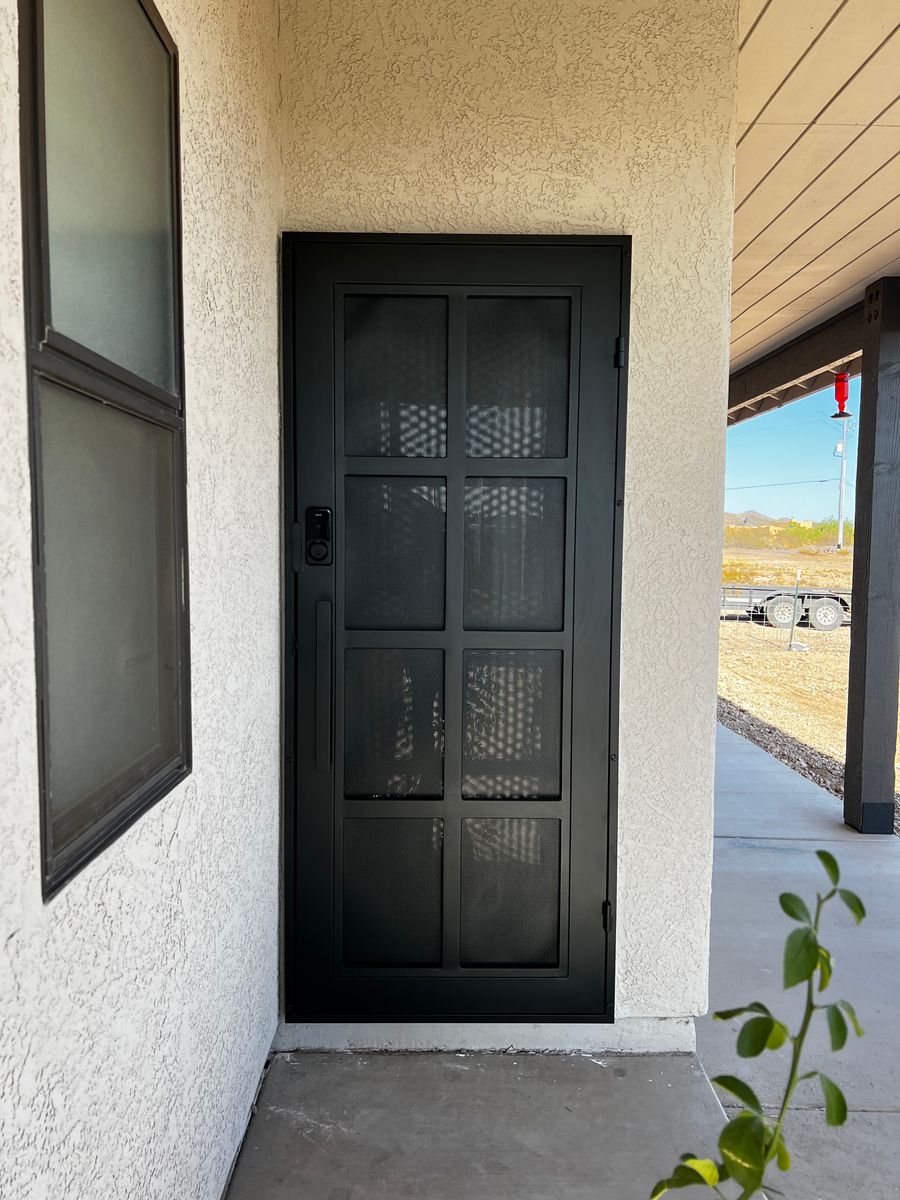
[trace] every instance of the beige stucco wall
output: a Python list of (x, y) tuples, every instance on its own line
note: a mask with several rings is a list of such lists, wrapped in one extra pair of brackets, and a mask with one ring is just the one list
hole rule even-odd
[(241, 1136), (277, 1018), (279, 719), (279, 441), (277, 280), (279, 169), (277, 138), (277, 0), (157, 0), (181, 51), (187, 415), (194, 772), (45, 906), (41, 902), (31, 581), (31, 517), (26, 422), (19, 181), (16, 0), (0, 0), (0, 518), (0, 1195), (18, 1200), (111, 1200), (116, 1197), (217, 1200)]
[(737, 30), (736, 0), (397, 0), (389, 5), (365, 0), (309, 0), (284, 7), (282, 45), (284, 228), (390, 231), (630, 233), (634, 239), (623, 596), (619, 838), (617, 1013), (623, 1017), (687, 1015), (705, 1010), (711, 851), (717, 592), (721, 531)]

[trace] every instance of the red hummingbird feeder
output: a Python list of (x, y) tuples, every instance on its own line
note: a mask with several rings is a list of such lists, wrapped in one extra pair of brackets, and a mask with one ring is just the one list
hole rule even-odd
[(835, 413), (831, 414), (833, 419), (849, 419), (852, 414), (846, 411), (846, 405), (849, 398), (849, 390), (850, 372), (837, 372), (834, 377), (834, 394), (838, 409)]

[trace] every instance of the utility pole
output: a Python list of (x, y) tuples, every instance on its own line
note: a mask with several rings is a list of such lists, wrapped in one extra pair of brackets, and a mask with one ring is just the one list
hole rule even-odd
[(844, 547), (846, 473), (846, 445), (849, 432), (849, 421), (841, 431), (841, 438), (835, 453), (839, 452), (840, 463), (839, 486), (838, 522), (837, 533), (837, 549), (841, 551)]

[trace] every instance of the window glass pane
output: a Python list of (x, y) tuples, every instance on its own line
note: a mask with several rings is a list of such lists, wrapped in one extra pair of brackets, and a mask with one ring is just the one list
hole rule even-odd
[(41, 499), (43, 518), (42, 559), (45, 578), (48, 688), (50, 842), (54, 854), (102, 819), (124, 796), (174, 758), (179, 751), (176, 616), (177, 597), (173, 497), (173, 433), (147, 422), (43, 381), (39, 394)]
[(47, 190), (49, 233), (51, 323), (56, 330), (170, 392), (176, 390), (173, 285), (172, 179), (170, 161), (170, 58), (136, 0), (43, 0)]

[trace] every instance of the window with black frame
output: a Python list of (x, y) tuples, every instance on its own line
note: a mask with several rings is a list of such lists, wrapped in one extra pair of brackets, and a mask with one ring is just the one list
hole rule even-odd
[(176, 50), (155, 9), (145, 0), (26, 0), (21, 25), (23, 177), (25, 206), (28, 347), (34, 507), (35, 590), (44, 893), (48, 897), (190, 771), (185, 469)]

